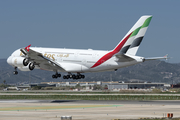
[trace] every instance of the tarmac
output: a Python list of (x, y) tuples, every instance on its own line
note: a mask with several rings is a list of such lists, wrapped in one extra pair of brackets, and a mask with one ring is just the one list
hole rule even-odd
[(180, 117), (180, 101), (87, 101), (77, 100), (79, 101), (73, 100), (0, 100), (0, 120), (7, 120), (11, 119), (16, 120), (60, 120), (62, 115), (63, 116), (72, 116), (72, 120), (102, 120), (123, 119), (129, 119), (150, 118), (161, 118), (167, 116), (167, 113), (173, 113), (173, 117)]

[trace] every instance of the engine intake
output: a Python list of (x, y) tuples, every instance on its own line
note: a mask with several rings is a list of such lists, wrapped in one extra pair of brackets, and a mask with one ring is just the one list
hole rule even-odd
[(16, 66), (21, 69), (25, 69), (25, 71), (28, 71), (27, 68), (30, 70), (32, 70), (36, 67), (35, 66), (33, 62), (28, 62), (30, 61), (26, 58), (22, 57), (15, 57), (12, 59), (12, 63), (15, 67)]
[(23, 65), (26, 66), (29, 64), (29, 60), (28, 59), (24, 59), (23, 61)]
[(29, 65), (29, 69), (32, 70), (36, 67), (35, 66), (34, 63), (30, 63)]

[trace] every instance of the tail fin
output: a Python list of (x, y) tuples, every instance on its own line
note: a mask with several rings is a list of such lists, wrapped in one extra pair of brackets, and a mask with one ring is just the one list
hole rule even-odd
[[(152, 17), (153, 16), (142, 16), (134, 25), (124, 37), (119, 43), (113, 50), (114, 52), (115, 50), (117, 54), (118, 52), (123, 53), (127, 53), (128, 51), (128, 54), (135, 55), (141, 42), (144, 35), (146, 31), (150, 21)], [(141, 37), (141, 39), (138, 38)]]
[(137, 51), (144, 36), (151, 20), (152, 18), (152, 16), (144, 16), (139, 19), (143, 18), (145, 21), (144, 20), (143, 25), (138, 28), (134, 31), (130, 37), (134, 35), (134, 37), (133, 41), (132, 41), (130, 46), (126, 53), (132, 55), (136, 55)]
[[(139, 46), (146, 31), (150, 21), (152, 17), (153, 16), (142, 16), (129, 31), (119, 43), (114, 49), (106, 54), (97, 61), (91, 68), (92, 68), (96, 67), (100, 65), (109, 59), (113, 56), (116, 55), (116, 56), (120, 53), (126, 53), (128, 52), (130, 54), (136, 54), (137, 51)], [(125, 58), (129, 60), (131, 60), (133, 59), (129, 59), (127, 56), (123, 56), (124, 59)], [(141, 37), (141, 39), (138, 38)], [(132, 51), (135, 50), (135, 52)], [(122, 56), (118, 56), (121, 57), (122, 57)]]

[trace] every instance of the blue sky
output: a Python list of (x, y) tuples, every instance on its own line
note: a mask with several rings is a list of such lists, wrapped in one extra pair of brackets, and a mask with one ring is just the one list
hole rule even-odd
[(7, 58), (16, 49), (30, 45), (38, 47), (45, 47), (66, 48), (85, 49), (110, 50), (114, 48), (134, 24), (142, 15), (154, 15), (144, 38), (138, 51), (137, 55), (147, 57), (163, 56), (168, 53), (171, 58), (168, 62), (175, 63), (180, 63), (180, 41), (179, 37), (180, 21), (180, 1), (167, 0), (153, 0), (149, 1), (145, 0), (91, 0), (76, 0), (72, 1), (68, 0), (0, 0), (0, 58)]

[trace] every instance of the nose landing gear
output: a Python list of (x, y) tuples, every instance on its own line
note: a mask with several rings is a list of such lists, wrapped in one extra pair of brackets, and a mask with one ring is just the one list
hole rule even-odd
[(12, 73), (15, 75), (17, 75), (18, 74), (17, 67), (13, 68), (16, 70)]

